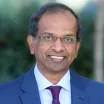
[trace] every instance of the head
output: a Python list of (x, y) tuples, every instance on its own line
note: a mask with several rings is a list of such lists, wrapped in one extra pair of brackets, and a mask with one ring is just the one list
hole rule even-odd
[(42, 15), (48, 11), (48, 12), (52, 12), (55, 13), (56, 11), (56, 13), (60, 11), (66, 11), (66, 10), (73, 14), (74, 18), (75, 17), (77, 21), (77, 31), (76, 35), (77, 41), (80, 41), (81, 40), (80, 31), (81, 28), (80, 23), (78, 17), (72, 9), (65, 5), (60, 3), (50, 3), (48, 4), (47, 4), (41, 7), (40, 9), (33, 13), (30, 19), (29, 31), (29, 35), (35, 36), (37, 34), (38, 28), (38, 24), (40, 19)]
[(56, 74), (58, 73), (65, 74), (68, 70), (71, 64), (77, 56), (78, 51), (80, 46), (80, 27), (79, 20), (77, 16), (73, 11), (72, 9), (71, 9), (67, 6), (63, 4), (57, 3), (49, 3), (51, 4), (47, 4), (42, 7), (35, 13), (33, 13), (33, 14), (30, 21), (30, 26), (28, 38), (27, 38), (30, 49), (30, 53), (34, 55), (36, 59), (38, 67), (41, 73), (43, 73), (43, 75)]

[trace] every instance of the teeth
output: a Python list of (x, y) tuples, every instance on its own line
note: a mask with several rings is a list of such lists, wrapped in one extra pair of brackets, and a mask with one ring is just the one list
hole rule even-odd
[(63, 59), (64, 57), (52, 56), (51, 57), (51, 58), (58, 59)]

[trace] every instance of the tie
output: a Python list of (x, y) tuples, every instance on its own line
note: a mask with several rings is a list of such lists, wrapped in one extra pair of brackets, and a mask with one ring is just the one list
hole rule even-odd
[(59, 94), (62, 87), (60, 86), (51, 86), (46, 89), (49, 89), (51, 91), (53, 99), (52, 104), (60, 104), (59, 99)]

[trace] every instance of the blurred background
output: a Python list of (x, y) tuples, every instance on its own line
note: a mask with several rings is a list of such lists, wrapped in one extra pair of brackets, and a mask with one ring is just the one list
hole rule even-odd
[(3, 83), (9, 81), (18, 77), (24, 74), (34, 65), (34, 60), (32, 55), (31, 57), (29, 50), (26, 39), (28, 34), (29, 22), (30, 17), (32, 13), (36, 11), (40, 6), (48, 2), (52, 2), (53, 1), (63, 3), (67, 5), (73, 9), (78, 15), (80, 19), (80, 22), (82, 26), (82, 32), (81, 30), (82, 38), (82, 42), (78, 57), (73, 63), (71, 67), (73, 70), (81, 75), (91, 79), (96, 80), (100, 82), (104, 82), (104, 75), (103, 66), (104, 62), (103, 61), (104, 57), (103, 55), (104, 51), (103, 47), (104, 43), (103, 41), (104, 37), (104, 0), (53, 0), (0, 0), (0, 83)]

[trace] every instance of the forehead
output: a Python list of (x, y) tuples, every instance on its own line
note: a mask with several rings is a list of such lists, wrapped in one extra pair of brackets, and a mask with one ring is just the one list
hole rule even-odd
[(38, 26), (39, 29), (48, 30), (52, 31), (53, 29), (55, 31), (56, 29), (58, 33), (59, 30), (59, 32), (64, 31), (62, 32), (69, 31), (67, 32), (71, 31), (76, 32), (77, 26), (77, 21), (75, 17), (71, 12), (67, 11), (62, 11), (64, 12), (54, 12), (56, 13), (52, 12), (54, 13), (50, 12), (52, 13), (47, 12), (42, 15), (39, 21)]

